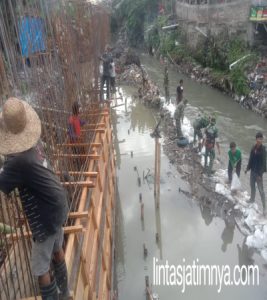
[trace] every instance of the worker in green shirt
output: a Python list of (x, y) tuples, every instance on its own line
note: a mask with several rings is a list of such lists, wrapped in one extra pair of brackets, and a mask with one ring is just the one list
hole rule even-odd
[(230, 144), (230, 148), (228, 152), (229, 161), (228, 168), (228, 174), (229, 184), (230, 182), (231, 184), (233, 171), (235, 168), (237, 176), (240, 177), (241, 167), (242, 157), (241, 150), (238, 148), (237, 147), (235, 142), (231, 142)]
[[(213, 164), (215, 157), (215, 144), (216, 144), (219, 156), (220, 154), (220, 147), (219, 142), (215, 140), (218, 138), (218, 130), (216, 126), (216, 118), (212, 117), (210, 121), (210, 125), (205, 129), (205, 138), (203, 141), (203, 145), (205, 145), (205, 153), (204, 157), (205, 159), (204, 168), (208, 173), (209, 177), (213, 172), (214, 174), (213, 168)], [(209, 159), (209, 166), (208, 163), (208, 157)]]

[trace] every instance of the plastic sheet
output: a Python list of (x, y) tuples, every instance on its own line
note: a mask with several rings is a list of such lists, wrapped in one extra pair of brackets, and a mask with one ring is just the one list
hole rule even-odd
[(231, 191), (234, 192), (241, 190), (241, 184), (240, 180), (235, 172), (233, 175), (231, 186)]

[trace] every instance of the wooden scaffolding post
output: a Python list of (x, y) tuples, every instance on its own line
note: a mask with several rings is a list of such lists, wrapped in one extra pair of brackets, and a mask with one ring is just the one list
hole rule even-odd
[(154, 175), (154, 195), (156, 198), (157, 186), (156, 188), (157, 182), (157, 171), (158, 165), (157, 161), (158, 153), (158, 148), (157, 144), (158, 142), (158, 138), (155, 138), (155, 165), (154, 170), (155, 168)]
[(154, 184), (154, 194), (156, 201), (156, 207), (159, 208), (160, 194), (160, 175), (161, 157), (161, 145), (157, 136), (155, 139), (155, 165)]

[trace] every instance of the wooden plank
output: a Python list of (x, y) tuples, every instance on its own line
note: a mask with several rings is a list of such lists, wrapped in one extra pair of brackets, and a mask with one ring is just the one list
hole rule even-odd
[(21, 300), (42, 300), (42, 297), (40, 296), (35, 296), (37, 297), (22, 298)]
[(63, 147), (100, 147), (103, 145), (100, 143), (65, 143), (63, 144), (57, 144), (57, 147), (60, 147), (58, 148)]
[(81, 114), (81, 118), (82, 116), (91, 117), (97, 117), (104, 116), (108, 116), (109, 113), (106, 111), (102, 112), (98, 112), (85, 114)]
[[(21, 298), (21, 300), (42, 300), (42, 297), (41, 296), (37, 296), (35, 297)], [(70, 295), (71, 296), (67, 299), (71, 300), (74, 300), (74, 294), (71, 290)]]
[(104, 123), (97, 123), (95, 124), (86, 124), (82, 127), (85, 128), (93, 128), (91, 129), (97, 128), (101, 128), (106, 126), (106, 124)]
[[(81, 172), (77, 171), (71, 171), (67, 172), (68, 175), (82, 175), (95, 178), (97, 177), (99, 173), (97, 172), (85, 172), (79, 171)], [(66, 173), (66, 172), (56, 171), (55, 173), (58, 175), (65, 175)]]
[[(68, 234), (82, 232), (84, 228), (83, 227), (82, 225), (74, 225), (76, 226), (71, 226), (63, 227), (64, 231), (64, 234)], [(15, 240), (19, 239), (21, 236), (21, 234), (7, 234), (6, 236), (8, 239), (11, 238)], [(25, 232), (24, 231), (23, 236), (27, 238), (32, 236), (32, 233), (30, 232)]]
[(93, 295), (93, 300), (97, 300), (96, 292), (94, 292)]
[(74, 186), (87, 187), (91, 188), (95, 187), (95, 184), (91, 181), (79, 181), (77, 182), (61, 182), (62, 185), (66, 187), (70, 186)]
[(88, 218), (89, 216), (89, 215), (88, 211), (83, 211), (85, 212), (70, 212), (68, 216), (68, 217), (72, 219), (81, 218)]
[(96, 154), (64, 154), (58, 153), (60, 154), (54, 153), (53, 156), (59, 157), (63, 157), (78, 158), (87, 158), (87, 157), (91, 159), (98, 160), (100, 159), (100, 155)]
[(105, 133), (106, 129), (104, 128), (89, 129), (91, 128), (87, 129), (81, 129), (82, 134), (83, 133), (90, 132), (94, 132)]

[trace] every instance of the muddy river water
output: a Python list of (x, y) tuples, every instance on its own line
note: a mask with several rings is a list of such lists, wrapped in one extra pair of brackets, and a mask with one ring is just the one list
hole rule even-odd
[[(155, 141), (149, 136), (155, 126), (155, 112), (131, 97), (136, 92), (134, 88), (128, 87), (122, 87), (123, 94), (127, 99), (127, 103), (114, 109), (113, 118), (117, 160), (118, 192), (116, 242), (116, 274), (119, 299), (124, 300), (146, 299), (145, 294), (145, 276), (149, 276), (149, 282), (153, 284), (153, 258), (159, 259), (156, 266), (167, 261), (169, 265), (180, 266), (192, 265), (194, 260), (196, 264), (224, 266), (228, 264), (232, 273), (236, 265), (251, 264), (259, 267), (259, 286), (246, 285), (232, 286), (223, 285), (218, 293), (219, 284), (208, 285), (203, 283), (197, 286), (186, 286), (183, 293), (183, 286), (162, 284), (151, 287), (161, 300), (188, 299), (216, 300), (221, 299), (267, 299), (267, 264), (259, 254), (248, 249), (244, 243), (245, 239), (236, 226), (229, 226), (225, 221), (201, 207), (199, 203), (179, 192), (179, 188), (188, 190), (188, 183), (182, 179), (175, 166), (171, 165), (167, 156), (161, 151), (161, 183), (160, 208), (156, 209), (154, 197), (153, 182), (153, 177), (147, 175), (147, 180), (143, 180), (143, 174), (154, 173), (154, 157)], [(255, 134), (258, 129), (267, 132), (267, 121), (258, 116), (254, 113), (243, 109), (230, 98), (209, 87), (197, 83), (169, 69), (170, 91), (173, 96), (179, 79), (184, 78), (185, 97), (189, 100), (189, 105), (184, 114), (191, 120), (196, 116), (200, 109), (210, 113), (216, 112), (222, 153), (219, 168), (227, 168), (227, 149), (230, 141), (235, 141), (243, 151), (243, 170), (246, 165), (249, 151), (255, 140)], [(142, 56), (142, 61), (151, 77), (161, 89), (163, 81), (163, 69), (159, 62), (147, 56)], [(249, 191), (248, 177), (242, 173), (243, 188)], [(144, 207), (144, 221), (140, 221), (141, 212), (140, 193)], [(148, 254), (144, 257), (144, 243)], [(156, 232), (160, 238), (156, 243)], [(138, 184), (138, 176), (141, 180), (141, 185)], [(257, 201), (260, 207), (260, 202), (257, 194)], [(266, 177), (265, 188), (267, 192)]]

